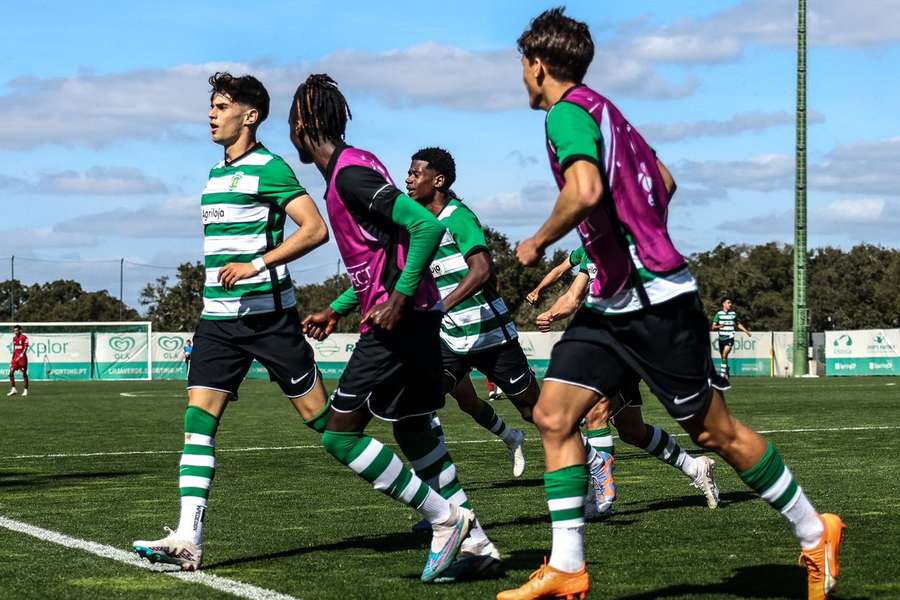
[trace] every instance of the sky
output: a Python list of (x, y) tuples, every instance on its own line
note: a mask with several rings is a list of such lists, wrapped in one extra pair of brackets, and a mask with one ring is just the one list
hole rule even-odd
[[(10, 256), (15, 255), (15, 277), (27, 284), (65, 277), (119, 295), (119, 260), (124, 259), (124, 299), (136, 308), (141, 287), (163, 275), (174, 276), (176, 265), (203, 257), (199, 199), (210, 167), (222, 158), (222, 148), (210, 142), (207, 121), (210, 73), (220, 70), (257, 75), (271, 92), (273, 111), (258, 133), (261, 142), (292, 164), (301, 182), (321, 206), (325, 183), (316, 168), (300, 164), (288, 138), (287, 113), (294, 88), (311, 72), (328, 72), (346, 93), (353, 113), (346, 140), (379, 155), (399, 184), (414, 150), (435, 144), (451, 150), (458, 164), (456, 190), (488, 225), (519, 241), (531, 235), (546, 217), (556, 197), (544, 146), (543, 113), (529, 110), (514, 42), (533, 17), (557, 2), (459, 0), (451, 5), (404, 2), (171, 1), (81, 2), (33, 1), (6, 8), (0, 69), (0, 207), (0, 280), (10, 276)], [(720, 243), (791, 242), (793, 229), (796, 78), (796, 3), (788, 0), (597, 2), (569, 1), (566, 13), (590, 24), (597, 50), (586, 82), (615, 102), (673, 172), (679, 187), (670, 207), (670, 231), (683, 254), (708, 250)], [(808, 108), (809, 247), (850, 246), (863, 242), (900, 248), (900, 77), (900, 0), (815, 0), (809, 3)], [(338, 252), (333, 241), (290, 266), (296, 282), (318, 282), (338, 271)], [(570, 236), (559, 247), (577, 244)]]

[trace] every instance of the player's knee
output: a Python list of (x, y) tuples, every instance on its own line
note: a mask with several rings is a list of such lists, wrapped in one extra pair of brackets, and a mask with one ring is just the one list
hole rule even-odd
[(703, 448), (714, 451), (718, 453), (727, 453), (737, 440), (737, 436), (735, 428), (731, 426), (726, 427), (706, 428), (696, 431), (692, 431), (690, 435), (693, 442)]
[(558, 411), (549, 411), (543, 408), (538, 404), (533, 411), (533, 421), (543, 438), (548, 438), (563, 437), (570, 434), (574, 426), (566, 416)]
[(322, 436), (322, 444), (325, 450), (343, 464), (349, 464), (352, 451), (362, 435), (360, 432), (339, 432), (330, 430), (326, 430)]

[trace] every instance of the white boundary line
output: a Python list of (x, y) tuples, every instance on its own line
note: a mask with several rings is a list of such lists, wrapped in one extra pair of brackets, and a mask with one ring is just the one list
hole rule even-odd
[[(0, 461), (39, 459), (73, 458), (140, 455), (182, 454), (182, 450), (153, 450), (151, 451), (128, 451), (77, 453), (64, 453), (0, 456)], [(776, 429), (758, 430), (759, 434), (834, 432), (870, 431), (889, 430), (900, 430), (900, 425), (865, 425), (865, 426), (818, 428)], [(216, 453), (237, 453), (321, 449), (322, 445), (305, 445), (262, 447), (226, 448), (217, 448)], [(503, 441), (498, 438), (474, 440), (446, 440), (447, 445), (492, 443)], [(685, 433), (671, 434), (674, 437), (683, 437), (689, 435)], [(540, 441), (533, 438), (528, 440), (533, 443)]]
[(41, 528), (22, 522), (0, 516), (0, 527), (73, 549), (77, 549), (131, 566), (161, 573), (189, 583), (199, 584), (219, 591), (250, 600), (299, 600), (298, 598), (238, 581), (206, 573), (202, 571), (190, 572), (173, 571), (171, 566), (150, 563), (129, 552), (110, 546), (73, 537), (57, 532)]

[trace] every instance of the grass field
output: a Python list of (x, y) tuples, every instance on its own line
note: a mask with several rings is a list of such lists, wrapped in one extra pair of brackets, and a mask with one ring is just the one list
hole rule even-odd
[[(542, 456), (536, 433), (529, 429), (527, 471), (521, 479), (513, 480), (504, 448), (453, 406), (441, 413), (452, 453), (480, 518), (504, 556), (505, 578), (466, 584), (425, 586), (418, 581), (427, 541), (408, 532), (415, 513), (379, 494), (324, 453), (273, 384), (246, 381), (241, 400), (228, 408), (217, 437), (218, 467), (208, 514), (204, 572), (297, 598), (491, 598), (499, 590), (522, 582), (549, 551), (549, 528), (541, 480)], [(132, 539), (161, 537), (163, 525), (177, 525), (177, 464), (182, 441), (183, 383), (34, 383), (32, 396), (0, 399), (0, 516), (76, 538), (127, 550)], [(795, 542), (777, 514), (747, 490), (729, 468), (718, 469), (723, 506), (712, 512), (683, 476), (650, 456), (619, 444), (617, 477), (621, 491), (613, 518), (588, 526), (588, 554), (594, 598), (634, 599), (805, 598), (805, 574), (798, 566)], [(900, 598), (900, 388), (894, 378), (848, 379), (808, 380), (737, 379), (728, 399), (735, 413), (758, 429), (766, 430), (817, 507), (842, 514), (848, 526), (843, 556), (844, 576), (837, 599)], [(199, 578), (176, 579), (0, 527), (0, 599), (231, 598), (235, 596), (195, 583)], [(644, 417), (674, 433), (679, 429), (649, 397)], [(518, 424), (508, 401), (495, 402), (499, 414)], [(390, 430), (378, 422), (369, 431), (388, 442)], [(677, 438), (687, 448), (693, 447), (684, 436)]]

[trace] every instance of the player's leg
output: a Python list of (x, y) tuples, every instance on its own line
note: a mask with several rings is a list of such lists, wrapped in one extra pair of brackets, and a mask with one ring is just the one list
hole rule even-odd
[(617, 496), (617, 488), (614, 475), (615, 461), (612, 433), (609, 427), (610, 401), (603, 396), (590, 410), (585, 417), (586, 434), (584, 438), (586, 449), (586, 461), (590, 475), (590, 487), (585, 512), (588, 520), (595, 520), (610, 515)]
[(11, 388), (7, 395), (8, 396), (16, 395), (18, 393), (16, 388), (15, 381), (15, 371), (13, 366), (10, 367), (9, 376), (10, 384)]
[(22, 371), (23, 383), (23, 396), (27, 396), (29, 389), (29, 378), (28, 374), (27, 365)]
[(487, 379), (486, 382), (486, 386), (488, 393), (488, 401), (494, 401), (500, 398), (500, 390), (494, 381)]
[(730, 370), (728, 360), (733, 347), (733, 340), (729, 340), (723, 344), (720, 341), (721, 351), (721, 355), (720, 376), (726, 379), (730, 378)]

